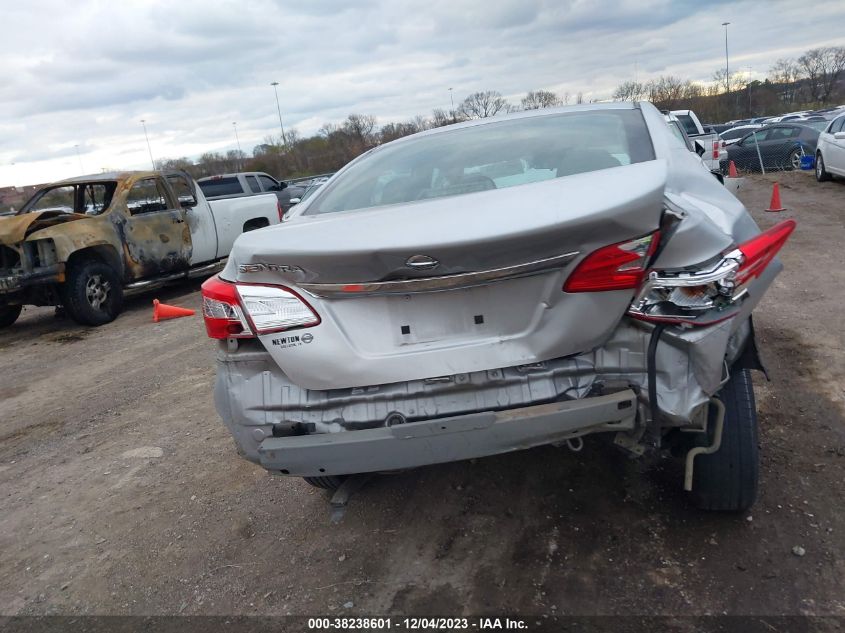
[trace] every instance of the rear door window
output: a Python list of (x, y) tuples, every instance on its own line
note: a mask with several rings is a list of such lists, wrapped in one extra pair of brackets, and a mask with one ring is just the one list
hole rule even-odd
[(134, 215), (157, 212), (167, 210), (169, 207), (165, 193), (155, 177), (137, 181), (128, 192), (126, 202), (129, 212)]
[(243, 189), (237, 177), (222, 177), (204, 181), (199, 183), (204, 194), (208, 197), (231, 195), (235, 195), (244, 193)]
[(699, 131), (694, 121), (690, 115), (686, 114), (680, 114), (676, 116), (683, 126), (687, 134), (693, 136), (698, 135)]
[(250, 175), (245, 177), (248, 185), (252, 193), (261, 193), (261, 188), (259, 184), (258, 179), (254, 176)]
[(167, 180), (178, 199), (181, 207), (191, 207), (196, 206), (197, 201), (192, 188), (186, 177), (179, 174), (167, 175)]

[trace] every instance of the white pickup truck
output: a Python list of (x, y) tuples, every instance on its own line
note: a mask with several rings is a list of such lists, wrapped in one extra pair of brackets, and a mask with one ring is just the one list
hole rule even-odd
[(689, 138), (696, 147), (696, 151), (701, 157), (705, 165), (712, 171), (717, 172), (721, 169), (720, 162), (728, 157), (724, 142), (715, 131), (707, 132), (693, 110), (674, 110), (669, 113), (680, 122)]
[(193, 178), (182, 172), (121, 172), (79, 177), (43, 186), (15, 215), (0, 218), (0, 328), (13, 324), (24, 305), (62, 305), (73, 320), (85, 325), (99, 325), (112, 321), (120, 313), (124, 296), (163, 285), (172, 280), (211, 275), (222, 268), (236, 238), (243, 232), (279, 223), (282, 211), (274, 193), (208, 202)]

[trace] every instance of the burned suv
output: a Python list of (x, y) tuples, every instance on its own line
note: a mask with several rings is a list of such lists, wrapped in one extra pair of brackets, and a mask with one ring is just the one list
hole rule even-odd
[(660, 112), (648, 103), (591, 105), (527, 112), (429, 130), (379, 147), (354, 160), (313, 196), (293, 209), (285, 224), (238, 238), (226, 268), (203, 285), (203, 310), (208, 334), (219, 341), (215, 404), (243, 456), (274, 472), (300, 477), (317, 486), (336, 488), (350, 474), (386, 471), (478, 457), (549, 444), (577, 445), (586, 434), (611, 433), (617, 446), (636, 456), (671, 447), (686, 460), (684, 485), (701, 509), (740, 511), (755, 502), (758, 470), (757, 421), (749, 369), (760, 368), (750, 313), (782, 266), (774, 257), (795, 226), (790, 219), (762, 233), (745, 209), (670, 131)]

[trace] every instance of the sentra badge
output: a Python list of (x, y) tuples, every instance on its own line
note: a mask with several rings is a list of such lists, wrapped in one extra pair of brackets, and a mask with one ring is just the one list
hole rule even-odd
[(295, 273), (304, 273), (305, 271), (301, 267), (294, 265), (259, 263), (258, 263), (253, 264), (240, 264), (238, 268), (240, 273), (274, 272)]

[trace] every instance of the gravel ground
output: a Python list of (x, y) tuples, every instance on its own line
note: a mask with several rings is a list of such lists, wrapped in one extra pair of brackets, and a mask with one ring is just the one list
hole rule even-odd
[[(757, 330), (772, 382), (755, 375), (761, 430), (761, 497), (751, 512), (744, 516), (701, 514), (691, 507), (680, 490), (681, 470), (672, 460), (648, 465), (624, 459), (603, 437), (589, 437), (581, 454), (553, 447), (379, 477), (354, 496), (340, 525), (331, 525), (326, 494), (298, 480), (275, 477), (239, 458), (212, 405), (213, 349), (197, 317), (152, 324), (149, 296), (133, 298), (118, 321), (97, 329), (82, 328), (46, 309), (28, 308), (18, 323), (0, 334), (0, 614), (331, 614), (389, 613), (652, 614), (845, 614), (845, 515), (842, 511), (845, 467), (845, 372), (842, 303), (845, 280), (845, 182), (817, 184), (809, 173), (778, 174), (786, 213), (766, 214), (773, 177), (749, 177), (739, 194), (763, 228), (790, 216), (800, 223), (782, 257), (786, 267), (755, 314)], [(199, 309), (198, 284), (184, 284), (159, 293), (161, 301)]]

